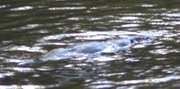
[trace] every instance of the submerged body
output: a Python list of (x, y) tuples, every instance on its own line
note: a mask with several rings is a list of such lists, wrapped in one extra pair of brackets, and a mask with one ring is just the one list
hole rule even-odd
[[(95, 58), (101, 56), (102, 56), (102, 54), (113, 54), (128, 50), (129, 50), (131, 46), (138, 43), (142, 43), (145, 42), (149, 40), (149, 38), (147, 37), (137, 36), (139, 37), (133, 37), (125, 39), (113, 40), (114, 41), (100, 42), (90, 42), (77, 45), (66, 48), (65, 49), (61, 48), (55, 49), (47, 53), (40, 58), (39, 59), (41, 62), (52, 61), (65, 59), (76, 58), (83, 58), (88, 59)], [(19, 65), (22, 65), (31, 64), (35, 63), (34, 59), (33, 61), (32, 59), (31, 61), (19, 63)]]

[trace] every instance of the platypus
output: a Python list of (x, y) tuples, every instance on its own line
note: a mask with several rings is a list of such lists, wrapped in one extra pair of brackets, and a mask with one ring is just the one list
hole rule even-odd
[[(135, 36), (133, 37), (125, 38), (113, 40), (108, 41), (104, 42), (92, 41), (94, 42), (88, 42), (65, 48), (60, 48), (54, 49), (43, 55), (37, 60), (41, 62), (60, 60), (65, 59), (75, 58), (84, 57), (87, 59), (98, 56), (103, 56), (100, 54), (107, 54), (118, 53), (123, 51), (128, 50), (134, 45), (138, 43), (147, 42), (145, 41), (150, 39), (149, 37), (139, 36)], [(33, 60), (29, 60), (29, 61), (22, 62), (17, 65), (22, 65), (33, 64), (37, 62)]]

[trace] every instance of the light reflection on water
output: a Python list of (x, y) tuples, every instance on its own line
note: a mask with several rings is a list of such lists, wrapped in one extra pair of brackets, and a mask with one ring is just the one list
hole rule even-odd
[[(110, 1), (106, 0), (96, 1), (88, 1), (76, 0), (74, 1), (62, 0), (30, 1), (26, 0), (20, 2), (8, 0), (6, 1), (0, 1), (0, 42), (1, 40), (0, 49), (0, 89), (15, 88), (20, 88), (24, 89), (28, 88), (35, 89), (51, 88), (74, 89), (72, 88), (83, 89), (89, 88), (96, 89), (112, 88), (123, 89), (131, 89), (158, 88), (162, 89), (167, 88), (171, 89), (180, 87), (179, 84), (180, 77), (179, 76), (179, 57), (180, 49), (179, 45), (180, 41), (179, 38), (180, 34), (179, 27), (180, 21), (179, 4), (179, 0), (169, 1), (163, 1), (161, 0), (144, 2), (144, 0), (136, 1)], [(58, 48), (68, 48), (78, 44), (78, 45), (85, 42), (100, 41), (107, 41), (111, 40), (131, 37), (137, 35), (148, 36), (153, 39), (149, 42), (135, 45), (126, 53), (117, 54), (114, 56), (101, 56), (89, 61), (85, 61), (81, 59), (75, 59), (56, 61), (50, 61), (25, 67), (17, 66), (17, 64), (23, 61), (36, 60), (50, 50)]]
[[(176, 75), (172, 76), (167, 76), (160, 78), (150, 78), (146, 79), (130, 80), (118, 82), (109, 81), (105, 80), (98, 80), (89, 84), (90, 88), (95, 89), (99, 89), (99, 88), (103, 89), (110, 88), (114, 88), (115, 86), (116, 88), (117, 89), (138, 89), (143, 84), (152, 84), (150, 85), (161, 83), (168, 82), (174, 80), (179, 80), (180, 78), (180, 76)], [(135, 86), (128, 86), (132, 84), (141, 84), (141, 85), (137, 86), (139, 85)], [(121, 86), (120, 87), (116, 87), (117, 86)]]
[(13, 11), (17, 11), (26, 10), (33, 9), (33, 7), (29, 6), (23, 6), (25, 7), (20, 7), (11, 9), (9, 9)]

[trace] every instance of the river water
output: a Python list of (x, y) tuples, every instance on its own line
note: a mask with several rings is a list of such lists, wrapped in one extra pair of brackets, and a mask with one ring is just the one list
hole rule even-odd
[[(46, 89), (44, 88), (53, 89), (152, 89), (150, 88), (159, 89), (176, 89), (180, 88), (180, 31), (180, 0), (1, 0), (0, 3), (0, 75), (0, 89), (28, 89)], [(28, 66), (19, 66), (16, 64), (29, 60), (38, 60), (43, 55), (47, 53), (48, 51), (59, 48), (67, 48), (73, 45), (79, 45), (86, 42), (99, 41), (98, 42), (129, 37), (136, 34), (152, 37), (153, 41), (146, 44), (133, 45), (126, 53), (115, 54), (116, 58), (102, 57), (87, 61), (75, 58), (73, 59), (50, 61)]]

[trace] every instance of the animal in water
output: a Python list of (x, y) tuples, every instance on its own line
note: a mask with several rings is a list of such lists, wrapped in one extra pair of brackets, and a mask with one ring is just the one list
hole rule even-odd
[[(149, 37), (141, 36), (134, 36), (132, 37), (119, 39), (105, 42), (99, 42), (97, 41), (93, 42), (89, 42), (72, 46), (65, 48), (59, 48), (52, 50), (44, 55), (40, 58), (39, 59), (40, 62), (52, 61), (65, 59), (76, 58), (82, 58), (89, 59), (94, 58), (100, 56), (102, 56), (104, 54), (113, 54), (121, 52), (128, 50), (134, 45), (140, 43), (144, 43), (148, 42), (150, 38)], [(28, 61), (22, 62), (17, 65), (35, 64), (34, 63), (36, 62), (34, 60), (30, 60)]]

